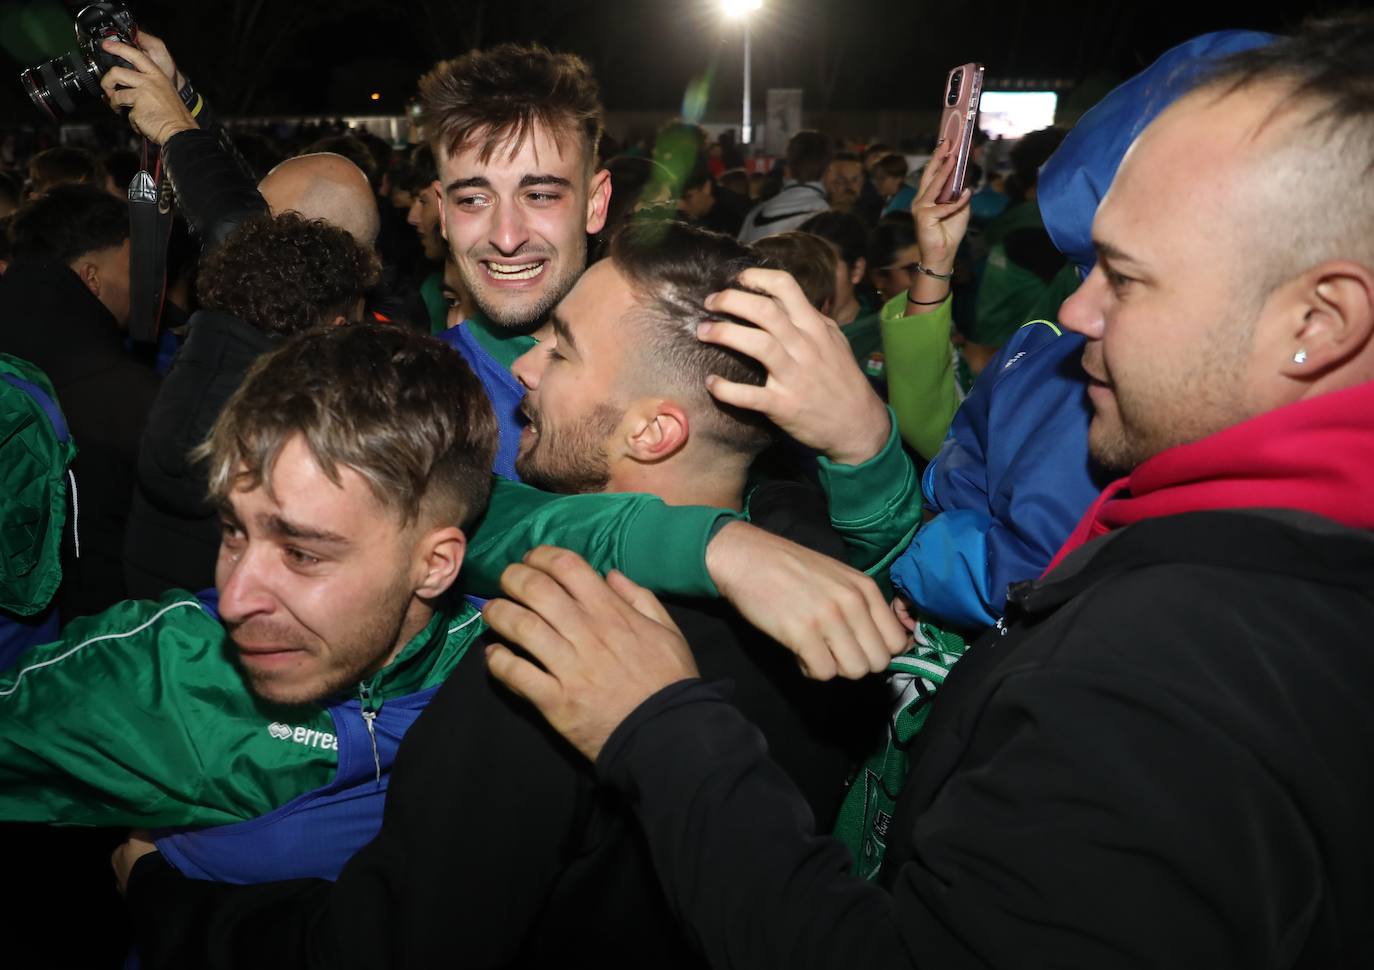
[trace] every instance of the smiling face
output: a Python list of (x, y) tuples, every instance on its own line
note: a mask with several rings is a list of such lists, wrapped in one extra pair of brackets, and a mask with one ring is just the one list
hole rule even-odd
[(440, 211), (442, 229), (467, 290), (479, 308), (496, 325), (519, 331), (533, 330), (572, 287), (585, 268), (587, 235), (603, 228), (610, 191), (609, 172), (593, 172), (589, 151), (580, 137), (562, 137), (536, 122), (522, 141), (507, 139), (483, 162), (480, 141), (473, 142), (453, 153), (442, 147), (438, 153), (442, 205)]
[(272, 469), (270, 494), (264, 486), (232, 489), (222, 510), (223, 533), (216, 573), (220, 612), (247, 678), (258, 695), (277, 703), (302, 703), (319, 700), (344, 690), (383, 667), (426, 623), (432, 612), (414, 594), (424, 575), (423, 557), (416, 556), (422, 531), (417, 525), (402, 526), (398, 512), (383, 505), (360, 474), (345, 466), (339, 467), (340, 484), (330, 481), (299, 434), (285, 442)]
[[(1094, 414), (1089, 433), (1090, 451), (1107, 467), (1126, 471), (1167, 448), (1195, 441), (1265, 410), (1257, 394), (1263, 382), (1254, 348), (1256, 329), (1265, 318), (1265, 292), (1245, 271), (1253, 264), (1257, 245), (1246, 213), (1257, 196), (1254, 135), (1272, 106), (1267, 98), (1237, 93), (1218, 100), (1190, 96), (1167, 110), (1140, 138), (1125, 159), (1094, 220), (1093, 234), (1099, 257), (1094, 270), (1059, 312), (1063, 324), (1089, 337), (1083, 357)], [(1203, 167), (1182, 160), (1208, 158)]]
[(529, 422), (523, 430), (516, 467), (523, 481), (560, 492), (592, 492), (604, 490), (610, 478), (609, 440), (619, 427), (626, 403), (616, 396), (626, 361), (624, 317), (637, 305), (631, 288), (610, 260), (603, 260), (587, 270), (552, 316), (549, 336), (513, 363), (512, 372), (528, 390), (522, 408)]

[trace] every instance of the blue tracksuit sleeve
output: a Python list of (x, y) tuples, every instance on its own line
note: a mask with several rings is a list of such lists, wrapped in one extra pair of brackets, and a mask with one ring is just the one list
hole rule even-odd
[(1003, 613), (1007, 584), (1039, 575), (1100, 489), (1103, 480), (1087, 459), (1087, 426), (1092, 414), (1078, 362), (1083, 340), (1044, 322), (1023, 327), (989, 365), (954, 418), (949, 438), (925, 472), (923, 490), (926, 505), (938, 514), (918, 532), (911, 546), (892, 566), (892, 582), (926, 616), (955, 627), (975, 630), (993, 624)]

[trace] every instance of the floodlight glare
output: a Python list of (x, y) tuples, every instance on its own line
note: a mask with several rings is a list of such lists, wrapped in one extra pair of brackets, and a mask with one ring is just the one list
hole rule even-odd
[(742, 18), (752, 12), (761, 9), (764, 0), (721, 0), (722, 9), (725, 15), (732, 18)]

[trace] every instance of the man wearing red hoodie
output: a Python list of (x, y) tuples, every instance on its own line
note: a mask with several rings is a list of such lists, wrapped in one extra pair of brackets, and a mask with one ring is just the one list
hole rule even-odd
[(498, 646), (488, 651), (492, 672), (533, 702), (634, 803), (673, 905), (717, 967), (1012, 967), (1063, 966), (1349, 967), (1374, 965), (1374, 835), (1368, 822), (1374, 791), (1374, 305), (1374, 15), (1315, 24), (1296, 37), (1239, 55), (1149, 125), (1127, 156), (1093, 224), (1099, 261), (1060, 319), (1085, 335), (1094, 457), (1125, 474), (1091, 508), (1044, 578), (1012, 587), (1006, 619), (973, 647), (948, 678), (912, 751), (913, 771), (889, 825), (889, 852), (877, 885), (847, 876), (847, 851), (815, 833), (755, 732), (694, 674), (682, 642), (650, 595), (615, 577), (609, 587), (569, 553), (540, 549), (504, 577), (513, 601), (493, 601), (487, 619), (544, 665), (542, 670)]

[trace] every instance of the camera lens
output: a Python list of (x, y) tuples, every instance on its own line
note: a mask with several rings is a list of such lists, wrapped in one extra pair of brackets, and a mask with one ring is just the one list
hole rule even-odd
[(83, 92), (94, 97), (100, 97), (99, 74), (79, 50), (74, 50), (20, 73), (20, 79), (32, 102), (56, 121), (62, 114), (70, 114), (77, 109), (76, 99)]
[(947, 94), (947, 104), (951, 106), (955, 105), (958, 100), (958, 95), (963, 75), (962, 70), (956, 70), (951, 77), (949, 90)]

